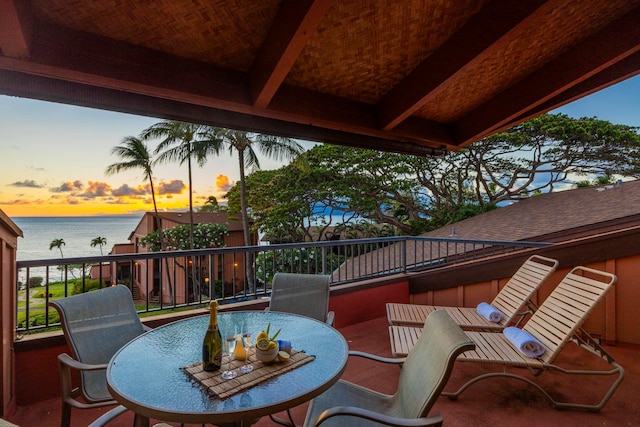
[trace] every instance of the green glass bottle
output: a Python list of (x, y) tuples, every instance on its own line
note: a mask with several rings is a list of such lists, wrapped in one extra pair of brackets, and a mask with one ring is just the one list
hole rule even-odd
[(210, 306), (210, 318), (208, 328), (203, 341), (202, 360), (203, 369), (206, 371), (215, 371), (221, 369), (222, 359), (222, 352), (223, 348), (221, 335), (218, 326), (217, 314), (218, 308), (218, 301), (211, 301)]

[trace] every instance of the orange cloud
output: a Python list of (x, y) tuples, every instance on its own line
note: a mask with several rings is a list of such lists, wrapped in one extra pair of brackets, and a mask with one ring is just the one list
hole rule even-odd
[(89, 199), (100, 197), (106, 197), (110, 195), (112, 191), (112, 187), (108, 184), (103, 182), (99, 182), (89, 181), (86, 190), (82, 194), (78, 195), (84, 198)]
[(70, 182), (66, 182), (60, 185), (59, 187), (51, 188), (50, 191), (58, 193), (59, 192), (75, 192), (80, 191), (82, 190), (84, 186), (80, 180), (75, 180), (77, 181)]
[(233, 185), (228, 176), (221, 174), (216, 177), (216, 186), (217, 190), (223, 192), (221, 191), (227, 192), (231, 189)]

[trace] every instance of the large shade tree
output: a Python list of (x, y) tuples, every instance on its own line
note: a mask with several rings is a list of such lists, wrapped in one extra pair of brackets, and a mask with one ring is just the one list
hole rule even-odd
[[(406, 234), (419, 234), (486, 211), (504, 203), (572, 185), (577, 179), (598, 177), (640, 177), (640, 134), (637, 128), (615, 124), (593, 118), (573, 119), (560, 114), (541, 116), (471, 145), (460, 151), (435, 158), (404, 155), (330, 145), (317, 146), (301, 155), (308, 167), (307, 173), (284, 166), (270, 179), (256, 179), (255, 184), (261, 187), (247, 189), (256, 220), (262, 231), (275, 230), (278, 224), (289, 224), (286, 219), (299, 217), (301, 212), (309, 212), (315, 206), (355, 213), (358, 217), (380, 224), (389, 224)], [(234, 209), (234, 189), (230, 191), (229, 208)]]

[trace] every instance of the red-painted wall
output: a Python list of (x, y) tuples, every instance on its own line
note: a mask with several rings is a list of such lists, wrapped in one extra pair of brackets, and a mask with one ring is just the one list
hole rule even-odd
[(57, 354), (68, 352), (67, 345), (59, 346), (40, 348), (25, 352), (17, 352), (15, 356), (16, 396), (17, 405), (22, 406), (49, 399), (61, 396), (58, 364), (57, 363)]
[(386, 316), (386, 309), (385, 304), (389, 302), (405, 303), (409, 303), (409, 286), (407, 281), (403, 281), (398, 283), (375, 287), (355, 292), (335, 295), (332, 294), (329, 304), (329, 309), (335, 312), (335, 317), (334, 326), (338, 328), (362, 322), (384, 316)]

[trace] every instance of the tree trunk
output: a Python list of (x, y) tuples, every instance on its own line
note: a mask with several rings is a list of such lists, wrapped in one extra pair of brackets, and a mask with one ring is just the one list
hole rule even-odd
[[(244, 242), (246, 246), (253, 246), (250, 237), (249, 223), (248, 219), (246, 197), (246, 189), (244, 165), (244, 149), (238, 149), (240, 180), (240, 193), (241, 215), (243, 226)], [(250, 290), (255, 291), (255, 282), (253, 264), (253, 253), (246, 253), (245, 260), (245, 268), (247, 285)]]
[[(158, 230), (158, 234), (160, 242), (160, 250), (164, 252), (164, 242), (161, 222), (157, 208), (154, 189), (153, 182), (150, 177), (150, 185), (152, 193), (152, 197), (154, 208), (156, 223)], [(165, 269), (167, 276), (168, 285), (170, 294), (170, 301), (173, 306), (174, 303), (174, 295), (171, 278), (169, 270), (169, 266), (167, 258), (164, 258), (165, 264)]]

